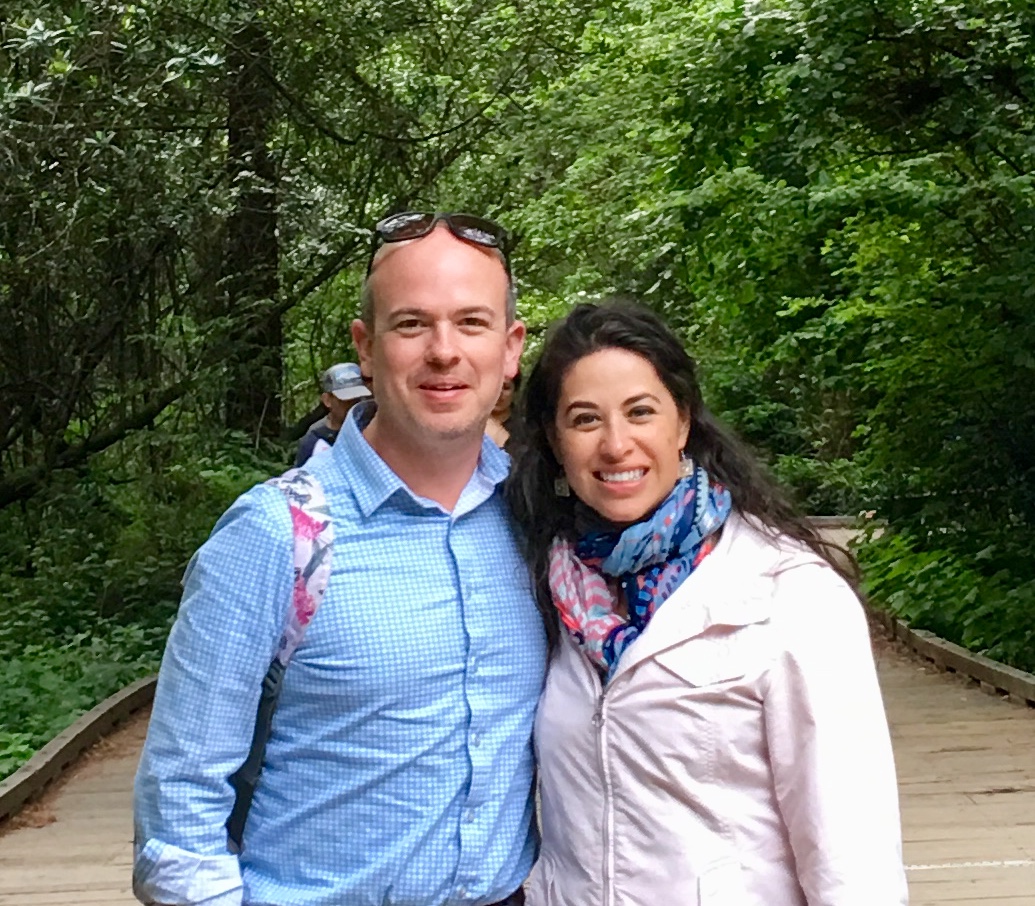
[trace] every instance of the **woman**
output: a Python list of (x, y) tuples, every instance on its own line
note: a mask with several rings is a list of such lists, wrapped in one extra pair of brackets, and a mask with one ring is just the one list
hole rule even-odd
[(543, 848), (529, 885), (530, 906), (884, 906), (907, 903), (892, 752), (863, 613), (849, 573), (704, 407), (692, 362), (672, 333), (649, 310), (620, 305), (580, 305), (553, 330), (525, 387), (523, 432), (507, 496), (524, 533), (554, 655), (535, 724), (542, 804)]

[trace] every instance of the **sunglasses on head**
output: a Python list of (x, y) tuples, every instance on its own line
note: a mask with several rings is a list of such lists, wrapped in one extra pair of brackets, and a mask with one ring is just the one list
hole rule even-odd
[[(493, 221), (472, 214), (445, 212), (403, 212), (388, 216), (377, 223), (374, 228), (374, 253), (382, 244), (416, 239), (429, 235), (439, 222), (443, 222), (456, 237), (464, 241), (499, 250), (503, 256), (504, 262), (509, 274), (509, 260), (507, 251), (508, 235), (505, 229)], [(367, 269), (368, 275), (373, 262), (373, 253)]]

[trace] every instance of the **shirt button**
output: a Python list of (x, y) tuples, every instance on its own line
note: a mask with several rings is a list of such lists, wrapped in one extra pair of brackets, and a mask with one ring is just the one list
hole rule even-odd
[(466, 823), (473, 823), (475, 820), (475, 811), (473, 808), (469, 808), (466, 813), (465, 817)]
[(461, 899), (465, 898), (467, 894), (467, 888), (462, 885), (456, 889), (457, 897)]
[(471, 735), (471, 743), (473, 747), (479, 747), (481, 742), (480, 734), (476, 732)]

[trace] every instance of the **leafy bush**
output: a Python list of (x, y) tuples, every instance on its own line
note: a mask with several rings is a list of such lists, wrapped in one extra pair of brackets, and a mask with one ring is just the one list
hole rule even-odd
[(772, 470), (775, 477), (794, 490), (805, 511), (819, 515), (841, 515), (858, 513), (868, 508), (868, 502), (863, 490), (863, 478), (852, 461), (847, 459), (824, 460), (805, 456), (783, 455), (776, 457)]
[(18, 646), (35, 643), (47, 645), (83, 633), (93, 633), (98, 620), (146, 626), (167, 625), (179, 599), (181, 574), (192, 552), (202, 543), (221, 512), (245, 489), (285, 469), (286, 452), (276, 447), (256, 451), (246, 437), (234, 434), (217, 438), (157, 433), (96, 460), (82, 473), (56, 473), (46, 493), (38, 495), (25, 508), (0, 510), (0, 656), (6, 650), (5, 639), (15, 638)]
[(516, 271), (545, 295), (626, 291), (645, 298), (682, 332), (702, 367), (708, 404), (756, 448), (814, 512), (874, 510), (908, 536), (903, 563), (884, 580), (887, 592), (972, 647), (1020, 659), (1035, 622), (1031, 607), (1035, 537), (1035, 282), (1035, 185), (1033, 21), (1027, 6), (996, 0), (888, 0), (874, 5), (822, 0), (746, 3), (633, 0), (603, 8), (584, 33), (581, 61), (573, 74), (545, 87), (496, 158), (501, 169), (518, 159), (527, 184), (522, 209), (508, 218), (527, 239)]
[(28, 645), (18, 654), (0, 660), (0, 779), (14, 771), (40, 747), (95, 705), (128, 684), (156, 671), (166, 636), (166, 627), (101, 625), (90, 634), (80, 634), (62, 643)]
[(1017, 583), (1014, 576), (1004, 571), (988, 576), (978, 567), (995, 555), (988, 549), (976, 553), (973, 565), (949, 550), (920, 550), (916, 539), (901, 533), (888, 533), (859, 545), (857, 552), (864, 574), (866, 591), (875, 605), (888, 610), (917, 629), (925, 629), (976, 652), (1023, 670), (1035, 672), (1035, 582)]

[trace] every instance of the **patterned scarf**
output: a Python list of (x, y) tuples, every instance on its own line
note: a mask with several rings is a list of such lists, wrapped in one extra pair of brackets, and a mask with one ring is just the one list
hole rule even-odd
[[(695, 467), (690, 476), (679, 480), (670, 494), (649, 517), (620, 531), (594, 532), (581, 536), (575, 544), (556, 538), (550, 550), (549, 581), (553, 599), (563, 621), (573, 639), (605, 676), (605, 683), (610, 680), (625, 649), (640, 635), (655, 612), (718, 543), (718, 533), (731, 509), (731, 496), (724, 486), (711, 482), (703, 467)], [(615, 613), (616, 599), (607, 578), (615, 579), (626, 598), (628, 619)]]

